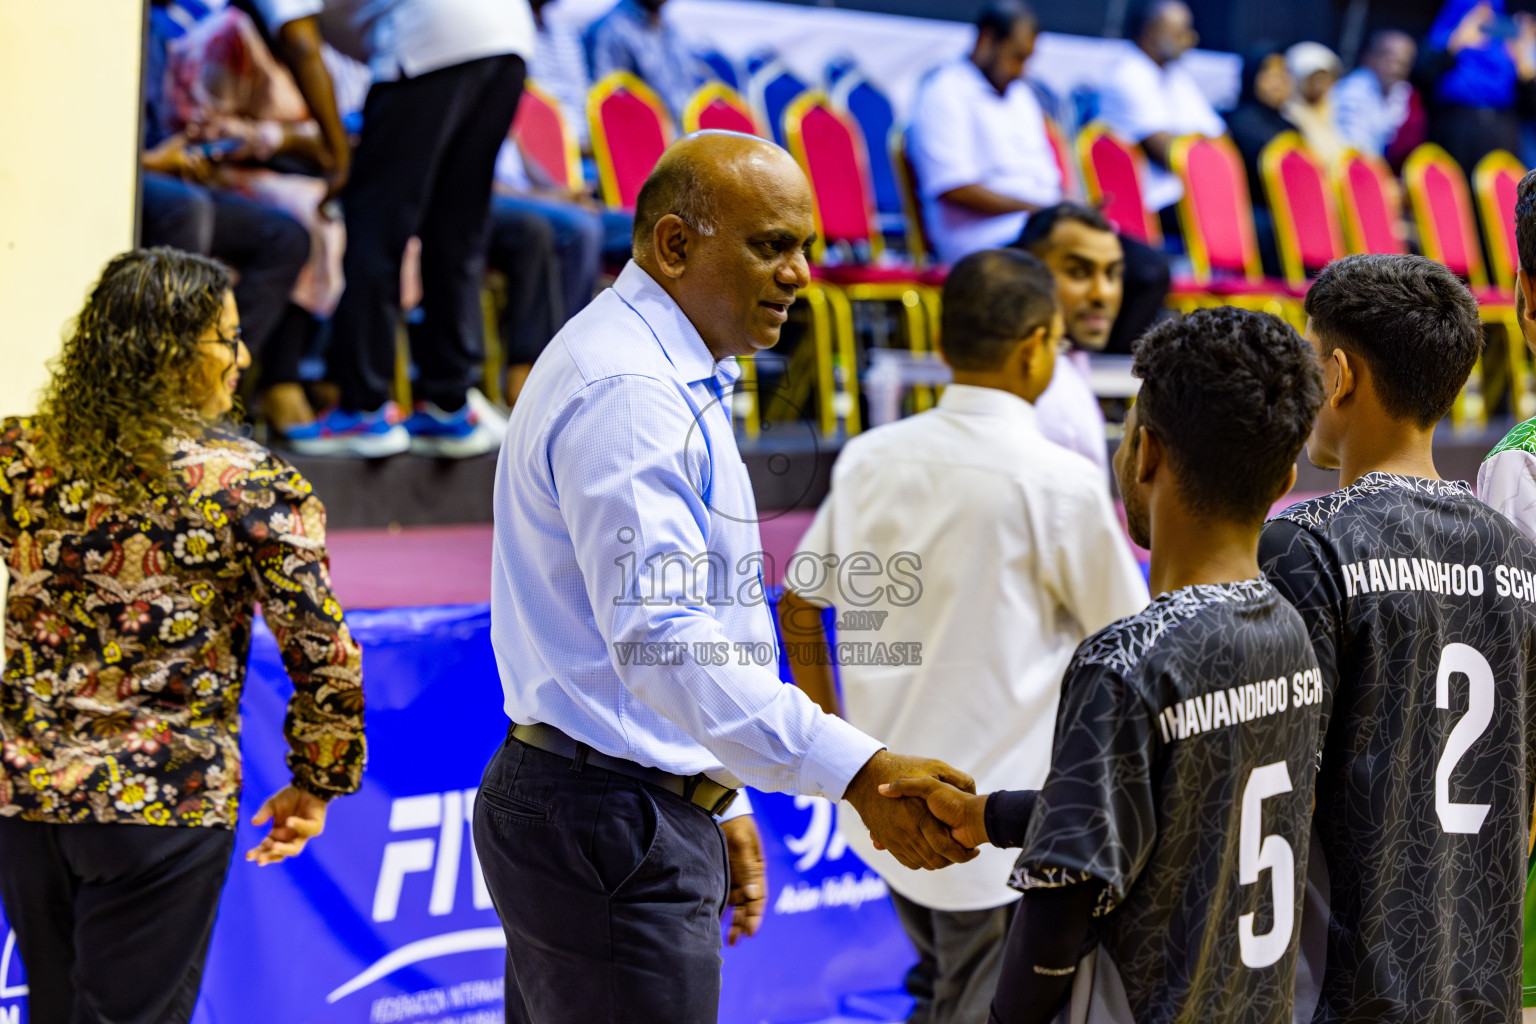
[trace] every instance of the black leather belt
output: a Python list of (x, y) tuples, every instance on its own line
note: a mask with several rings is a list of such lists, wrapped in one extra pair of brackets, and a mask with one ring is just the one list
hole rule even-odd
[(717, 783), (702, 773), (685, 777), (604, 754), (578, 741), (554, 727), (545, 724), (515, 725), (510, 730), (510, 736), (527, 745), (571, 760), (577, 769), (587, 764), (630, 777), (683, 798), (717, 816), (724, 813), (736, 798), (737, 791)]

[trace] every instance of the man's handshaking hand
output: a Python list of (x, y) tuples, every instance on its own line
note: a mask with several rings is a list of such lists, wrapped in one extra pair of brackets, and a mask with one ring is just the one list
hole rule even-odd
[(938, 778), (932, 776), (899, 780), (879, 786), (880, 794), (887, 798), (921, 800), (933, 816), (949, 827), (952, 838), (960, 845), (972, 850), (989, 841), (985, 824), (986, 795), (976, 795), (974, 791), (957, 788)]
[(935, 815), (930, 805), (919, 799), (890, 799), (882, 794), (888, 783), (930, 783), (935, 787), (961, 794), (974, 793), (975, 783), (969, 775), (939, 760), (899, 755), (883, 750), (871, 757), (850, 782), (844, 796), (857, 810), (877, 846), (889, 851), (904, 865), (910, 868), (938, 869), (953, 863), (968, 861), (976, 856), (975, 850), (960, 843), (951, 833), (952, 826)]

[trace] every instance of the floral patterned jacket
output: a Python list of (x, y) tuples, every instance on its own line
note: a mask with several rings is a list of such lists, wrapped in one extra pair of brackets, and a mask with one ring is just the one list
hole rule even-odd
[(30, 421), (9, 419), (0, 428), (0, 553), (10, 574), (4, 630), (6, 661), (0, 688), (0, 815), (58, 823), (90, 822), (234, 828), (241, 782), (239, 706), (249, 649), (253, 607), (259, 601), (296, 689), (284, 721), (294, 784), (324, 797), (357, 790), (364, 760), (361, 656), (332, 594), (324, 545), (325, 510), (300, 473), (254, 442), (223, 432), (171, 439), (171, 472), (142, 507), (122, 508), (115, 498), (38, 463)]

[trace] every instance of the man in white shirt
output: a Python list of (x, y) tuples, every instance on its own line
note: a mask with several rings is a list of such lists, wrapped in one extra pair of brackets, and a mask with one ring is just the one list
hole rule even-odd
[(1021, 2), (1002, 2), (986, 6), (977, 22), (977, 36), (971, 55), (933, 70), (921, 84), (914, 106), (907, 140), (931, 242), (941, 262), (952, 263), (975, 251), (1005, 246), (1019, 236), (1029, 212), (1061, 201), (1063, 183), (1046, 131), (1042, 110), (1031, 88), (1021, 79), (1026, 63), (1034, 51), (1038, 27), (1036, 16)]
[(751, 483), (736, 447), (726, 395), (741, 373), (735, 358), (774, 346), (798, 290), (807, 286), (815, 221), (809, 184), (791, 156), (770, 142), (732, 132), (685, 136), (665, 153), (638, 195), (633, 259), (613, 284), (563, 327), (535, 363), (511, 418), (497, 467), (491, 608), (493, 645), (512, 729), (486, 769), (475, 808), (475, 849), (507, 938), (506, 1019), (519, 1024), (715, 1024), (720, 981), (720, 911), (734, 905), (730, 942), (756, 931), (767, 897), (757, 833), (735, 791), (741, 784), (850, 801), (870, 831), (909, 864), (936, 867), (969, 857), (920, 803), (885, 809), (877, 786), (910, 773), (972, 780), (941, 762), (892, 754), (877, 740), (817, 708), (752, 652), (773, 652), (776, 640), (759, 571), (762, 550)]
[[(502, 425), (479, 414), (469, 398), (485, 358), (480, 292), (484, 271), (486, 227), (495, 161), (519, 101), (535, 32), (527, 0), (254, 0), (280, 58), (288, 65), (321, 129), (330, 155), (331, 199), (339, 196), (349, 229), (343, 267), (347, 285), (333, 317), (329, 369), (340, 388), (340, 405), (311, 423), (288, 428), (284, 442), (301, 454), (379, 457), (410, 450), (439, 457), (466, 457), (489, 452), (499, 442)], [(415, 409), (402, 425), (389, 397), (395, 369), (401, 264), (407, 241), (414, 236), (421, 240), (422, 321), (411, 328)], [(370, 67), (373, 75), (355, 160), (336, 107), (332, 82), (320, 55), (322, 40)]]
[(1371, 36), (1359, 67), (1336, 83), (1332, 91), (1333, 110), (1338, 132), (1346, 144), (1362, 152), (1384, 157), (1389, 146), (1408, 116), (1413, 88), (1407, 80), (1416, 60), (1417, 44), (1411, 36), (1398, 30), (1379, 30)]
[(1104, 351), (1120, 311), (1126, 260), (1121, 241), (1099, 211), (1074, 203), (1062, 203), (1033, 215), (1015, 245), (1042, 260), (1053, 274), (1064, 325), (1064, 344), (1058, 352), (1051, 384), (1034, 404), (1044, 437), (1091, 460), (1102, 471), (1107, 487), (1108, 459), (1105, 421), (1097, 398), (1089, 386), (1089, 353)]
[[(847, 443), (834, 467), (832, 488), (786, 571), (780, 624), (797, 683), (827, 710), (842, 712), (853, 725), (940, 752), (973, 773), (982, 788), (994, 782), (1036, 789), (1046, 777), (1061, 677), (1078, 642), (1102, 627), (1145, 606), (1148, 594), (1099, 474), (1086, 460), (1044, 439), (1032, 404), (1051, 381), (1061, 324), (1051, 272), (1032, 255), (1010, 248), (971, 254), (953, 268), (944, 286), (942, 348), (955, 376), (935, 409), (867, 432)], [(932, 998), (908, 1019), (926, 1024), (965, 1024), (986, 1021), (1016, 892), (1007, 886), (1013, 855), (985, 850), (975, 861), (936, 873), (912, 872), (873, 844), (854, 816), (843, 812), (839, 826), (848, 844), (886, 880), (905, 929), (920, 953), (919, 972), (932, 982)], [(843, 700), (838, 699), (820, 615), (828, 605), (878, 625), (878, 632), (858, 633), (851, 622), (837, 634)], [(880, 647), (902, 656), (880, 659)]]
[(1183, 0), (1150, 0), (1145, 5), (1134, 9), (1126, 22), (1126, 37), (1134, 43), (1111, 68), (1100, 86), (1100, 118), (1125, 139), (1140, 144), (1148, 158), (1147, 177), (1143, 183), (1143, 199), (1149, 210), (1157, 213), (1173, 206), (1183, 194), (1182, 182), (1168, 169), (1171, 144), (1176, 137), (1195, 134), (1216, 137), (1226, 134), (1226, 126), (1179, 59), (1199, 42), (1190, 8)]

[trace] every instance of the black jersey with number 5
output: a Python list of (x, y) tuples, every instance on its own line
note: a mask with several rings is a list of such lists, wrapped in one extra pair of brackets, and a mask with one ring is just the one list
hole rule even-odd
[(1323, 857), (1313, 859), (1309, 908), (1327, 906), (1326, 965), (1318, 972), (1322, 949), (1304, 951), (1314, 983), (1303, 983), (1297, 1003), (1318, 999), (1313, 1021), (1509, 1022), (1519, 1020), (1523, 904), (1536, 757), (1536, 548), (1507, 520), (1456, 483), (1372, 472), (1344, 490), (1294, 506), (1266, 525), (1260, 542), (1261, 565), (1306, 620), (1325, 676), (1324, 741), (1314, 824)]
[(1188, 587), (1158, 596), (1143, 612), (1112, 624), (1080, 645), (1064, 679), (1049, 773), (1038, 799), (1012, 881), (1017, 888), (1103, 882), (1094, 947), (1078, 970), (1069, 1017), (1101, 1024), (1220, 1021), (1224, 1024), (1290, 1024), (1296, 939), (1319, 737), (1320, 674), (1302, 619), (1263, 578), (1237, 583)]

